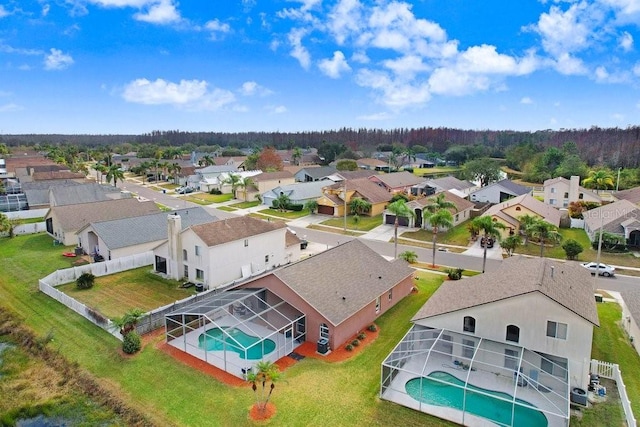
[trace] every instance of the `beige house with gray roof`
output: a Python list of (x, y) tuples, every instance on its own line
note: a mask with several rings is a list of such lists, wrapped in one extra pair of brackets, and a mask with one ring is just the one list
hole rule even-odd
[(592, 342), (593, 326), (600, 326), (589, 272), (576, 263), (563, 262), (542, 258), (528, 258), (516, 256), (504, 260), (500, 269), (460, 281), (446, 281), (417, 313), (412, 320), (413, 324), (449, 330), (475, 337), (506, 343), (513, 343), (544, 356), (555, 364), (550, 366), (545, 362), (537, 368), (541, 372), (555, 376), (559, 371), (555, 370), (556, 365), (567, 370), (567, 379), (572, 387), (587, 388)]
[(601, 229), (606, 233), (614, 234), (625, 238), (628, 246), (635, 247), (640, 247), (640, 207), (625, 199), (583, 212), (585, 230), (592, 241), (596, 240)]
[(242, 216), (214, 221), (195, 225), (182, 229), (182, 218), (178, 215), (169, 215), (167, 224), (168, 240), (153, 249), (155, 257), (155, 270), (175, 280), (185, 280), (201, 284), (206, 289), (225, 287), (289, 263), (300, 258), (300, 241), (294, 236), (287, 237), (288, 231), (284, 222), (268, 221)]
[(492, 217), (494, 221), (502, 223), (507, 228), (502, 232), (504, 238), (514, 233), (518, 233), (520, 228), (520, 223), (519, 219), (521, 216), (528, 215), (540, 218), (558, 227), (561, 219), (561, 214), (557, 209), (538, 200), (529, 194), (525, 194), (492, 206), (482, 215)]

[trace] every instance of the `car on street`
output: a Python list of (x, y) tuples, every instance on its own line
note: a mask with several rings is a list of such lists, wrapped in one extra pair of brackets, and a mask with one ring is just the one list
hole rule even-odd
[(193, 192), (194, 190), (193, 188), (189, 187), (180, 187), (175, 190), (177, 194), (188, 194)]
[(610, 277), (614, 276), (615, 272), (615, 268), (609, 265), (602, 263), (591, 262), (587, 263), (581, 263), (582, 266), (590, 271), (593, 276), (597, 273), (601, 276)]
[(493, 237), (486, 237), (488, 238), (482, 237), (481, 240), (481, 247), (484, 247), (486, 243), (487, 248), (493, 248), (494, 244), (494, 240)]

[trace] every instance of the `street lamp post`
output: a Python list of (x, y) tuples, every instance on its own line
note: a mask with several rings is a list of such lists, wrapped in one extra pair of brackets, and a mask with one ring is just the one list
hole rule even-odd
[(344, 203), (344, 231), (346, 235), (347, 227), (347, 194), (346, 179), (344, 182), (344, 195), (343, 199)]
[(617, 193), (619, 188), (620, 174), (622, 167), (619, 167), (617, 173), (616, 187), (616, 191)]

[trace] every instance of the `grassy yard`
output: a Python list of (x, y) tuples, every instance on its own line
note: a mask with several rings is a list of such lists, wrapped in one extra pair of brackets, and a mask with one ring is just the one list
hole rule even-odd
[[(470, 241), (470, 233), (467, 228), (470, 220), (467, 220), (447, 231), (442, 233), (438, 233), (437, 243), (460, 246), (468, 246)], [(413, 239), (428, 242), (432, 242), (433, 236), (431, 230), (420, 229), (413, 231), (407, 231), (401, 234), (402, 237), (409, 239)]]
[[(132, 358), (125, 358), (118, 353), (120, 342), (58, 303), (37, 291), (37, 280), (55, 269), (69, 267), (69, 260), (60, 256), (60, 247), (53, 247), (48, 236), (38, 235), (0, 239), (0, 304), (19, 314), (24, 323), (40, 335), (53, 331), (55, 347), (69, 359), (101, 380), (106, 386), (116, 390), (130, 403), (147, 413), (157, 425), (171, 426), (220, 425), (248, 426), (247, 412), (254, 400), (249, 387), (229, 387), (178, 362), (161, 352), (153, 345), (147, 345), (142, 352)], [(421, 291), (408, 297), (379, 319), (380, 335), (365, 351), (344, 363), (330, 364), (320, 360), (305, 359), (287, 370), (274, 393), (273, 401), (279, 409), (271, 425), (306, 425), (313, 426), (336, 425), (361, 425), (384, 426), (401, 424), (407, 426), (448, 426), (452, 424), (379, 399), (380, 364), (410, 326), (409, 319), (437, 288), (443, 277), (425, 273), (415, 282)], [(340, 390), (340, 399), (336, 399), (336, 390)]]
[(251, 201), (247, 202), (241, 202), (229, 205), (229, 207), (237, 209), (245, 209), (255, 207), (261, 204), (261, 202), (259, 201)]
[(216, 195), (203, 192), (201, 193), (197, 193), (181, 196), (179, 196), (180, 199), (202, 205), (206, 205), (225, 202), (233, 199), (233, 194), (226, 194)]
[(280, 218), (284, 220), (288, 220), (301, 218), (310, 214), (309, 209), (303, 209), (300, 211), (280, 211), (276, 209), (268, 208), (258, 211), (257, 213), (261, 218), (268, 217), (276, 217)]
[[(359, 219), (357, 223), (356, 222), (353, 215), (347, 215), (347, 229), (354, 231), (369, 231), (378, 226), (382, 224), (382, 215), (378, 215), (373, 217), (363, 215), (359, 216)], [(344, 216), (339, 218), (332, 218), (322, 222), (319, 224), (325, 225), (331, 227), (344, 228)]]
[[(411, 265), (411, 267), (421, 269), (440, 272), (441, 273), (447, 273), (447, 270), (452, 267), (438, 265), (434, 268), (431, 263), (417, 262)], [(462, 275), (466, 277), (470, 277), (475, 276), (482, 273), (478, 271), (467, 270), (463, 270)]]
[(149, 311), (156, 308), (193, 295), (194, 289), (179, 289), (180, 282), (164, 279), (151, 272), (149, 267), (142, 267), (134, 270), (129, 270), (119, 274), (107, 276), (97, 277), (93, 288), (86, 290), (77, 289), (75, 282), (56, 287), (61, 291), (88, 306), (97, 310), (110, 319), (121, 316), (130, 309), (139, 308), (145, 311)]
[(435, 167), (433, 168), (414, 168), (413, 173), (421, 177), (425, 175), (439, 175), (449, 173), (454, 173), (459, 171), (463, 168), (459, 167)]

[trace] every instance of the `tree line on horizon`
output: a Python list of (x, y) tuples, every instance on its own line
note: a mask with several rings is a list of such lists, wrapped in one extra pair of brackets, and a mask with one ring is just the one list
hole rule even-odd
[(594, 126), (588, 129), (539, 130), (530, 132), (506, 130), (466, 130), (442, 127), (402, 128), (391, 129), (341, 128), (337, 130), (294, 132), (192, 132), (175, 130), (150, 132), (140, 135), (71, 135), (49, 134), (1, 135), (0, 142), (9, 146), (34, 146), (67, 144), (91, 146), (114, 146), (129, 145), (133, 147), (141, 145), (202, 147), (207, 146), (234, 147), (239, 149), (272, 146), (278, 149), (292, 149), (296, 147), (309, 147), (318, 148), (324, 143), (341, 144), (353, 151), (373, 152), (380, 147), (403, 146), (408, 148), (415, 147), (428, 152), (444, 154), (454, 146), (479, 146), (492, 157), (504, 158), (510, 147), (526, 145), (542, 148), (555, 147), (559, 149), (567, 142), (575, 143), (581, 159), (591, 165), (605, 165), (612, 168), (640, 166), (640, 126), (632, 126), (625, 128), (602, 128)]

